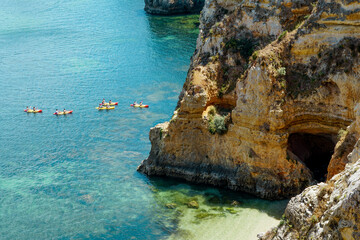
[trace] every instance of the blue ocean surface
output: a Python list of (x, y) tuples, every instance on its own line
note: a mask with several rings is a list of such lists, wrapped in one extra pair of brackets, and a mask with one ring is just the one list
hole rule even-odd
[[(193, 211), (189, 223), (196, 225), (213, 217), (224, 218), (231, 214), (241, 215), (241, 208), (253, 208), (278, 220), (286, 203), (265, 201), (247, 195), (204, 186), (193, 185), (172, 179), (160, 178), (149, 178), (137, 172), (136, 168), (147, 156), (151, 147), (148, 137), (149, 129), (158, 123), (169, 120), (172, 115), (185, 79), (198, 34), (198, 15), (168, 17), (150, 16), (143, 11), (144, 4), (142, 0), (0, 0), (0, 101), (2, 106), (0, 120), (0, 239), (165, 239), (178, 233), (180, 218)], [(120, 102), (115, 110), (99, 111), (95, 108), (102, 99)], [(35, 106), (42, 109), (43, 113), (36, 114), (22, 112), (26, 106)], [(136, 100), (151, 105), (148, 109), (131, 108), (130, 104)], [(55, 109), (74, 110), (73, 115), (53, 116)], [(187, 202), (195, 200), (201, 203), (200, 209), (187, 210)], [(197, 212), (203, 207), (209, 214), (200, 216)], [(191, 238), (191, 231), (178, 237)]]

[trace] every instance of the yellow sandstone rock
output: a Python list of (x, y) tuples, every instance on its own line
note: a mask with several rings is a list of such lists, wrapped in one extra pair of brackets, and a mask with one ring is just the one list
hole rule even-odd
[[(197, 47), (174, 115), (169, 123), (160, 124), (151, 129), (150, 136), (152, 147), (149, 157), (139, 166), (138, 170), (147, 174), (179, 177), (190, 181), (215, 185), (248, 192), (264, 198), (273, 199), (286, 198), (298, 194), (306, 187), (327, 179), (342, 171), (348, 162), (347, 155), (351, 152), (358, 137), (360, 128), (355, 120), (359, 118), (360, 78), (360, 39), (359, 18), (360, 4), (356, 1), (325, 0), (317, 1), (258, 1), (214, 0), (206, 3), (201, 15), (200, 34), (197, 41)], [(227, 131), (215, 131), (225, 127)]]

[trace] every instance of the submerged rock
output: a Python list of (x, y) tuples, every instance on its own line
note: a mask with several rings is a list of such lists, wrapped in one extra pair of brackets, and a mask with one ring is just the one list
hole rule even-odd
[(200, 219), (207, 219), (219, 216), (220, 216), (222, 215), (213, 213), (205, 212), (200, 212), (202, 213), (197, 213), (195, 216), (195, 218)]
[(177, 206), (177, 204), (175, 203), (167, 203), (165, 206), (170, 209), (175, 209)]
[(237, 206), (241, 205), (241, 202), (239, 202), (235, 200), (231, 202), (232, 207), (233, 206)]
[(168, 15), (181, 14), (196, 13), (200, 13), (200, 12), (204, 5), (205, 0), (145, 0), (145, 8), (144, 8), (147, 13), (159, 15)]
[(236, 214), (237, 212), (235, 209), (231, 208), (226, 208), (226, 211), (232, 214)]
[(189, 208), (193, 208), (198, 209), (199, 207), (199, 205), (197, 201), (193, 200), (189, 202), (188, 201), (187, 205)]

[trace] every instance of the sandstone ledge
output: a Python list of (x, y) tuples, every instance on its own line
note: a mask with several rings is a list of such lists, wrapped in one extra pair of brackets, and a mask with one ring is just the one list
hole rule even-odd
[[(162, 152), (162, 140), (169, 137), (169, 133), (168, 129), (169, 123), (164, 123), (152, 128), (150, 132), (150, 139), (152, 146), (150, 156), (142, 162), (138, 168), (139, 171), (150, 176), (165, 176), (179, 178), (193, 183), (206, 184), (222, 187), (237, 191), (242, 191), (267, 199), (279, 199), (288, 198), (296, 194), (309, 185), (308, 178), (303, 178), (303, 182), (298, 182), (301, 177), (294, 174), (301, 174), (295, 171), (293, 172), (294, 176), (283, 177), (280, 183), (277, 172), (270, 169), (253, 166), (246, 164), (233, 164), (228, 160), (223, 162), (229, 164), (208, 163), (209, 159), (205, 158), (203, 162), (194, 161), (191, 155), (181, 161), (176, 156), (168, 154)], [(294, 178), (296, 182), (291, 182)]]

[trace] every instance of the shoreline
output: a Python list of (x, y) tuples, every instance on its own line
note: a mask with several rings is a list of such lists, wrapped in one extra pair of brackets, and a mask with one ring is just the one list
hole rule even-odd
[(209, 219), (205, 219), (197, 223), (193, 223), (194, 214), (190, 212), (185, 214), (180, 219), (177, 231), (168, 238), (168, 240), (177, 240), (181, 239), (192, 240), (215, 240), (220, 239), (235, 240), (239, 239), (246, 240), (252, 240), (257, 239), (257, 234), (268, 231), (270, 229), (278, 225), (280, 220), (265, 213), (257, 209), (251, 208), (243, 208), (236, 214), (227, 213), (223, 216), (216, 217)]
[(169, 230), (169, 236), (163, 239), (174, 240), (182, 239), (191, 240), (198, 240), (225, 239), (229, 240), (236, 239), (248, 240), (257, 239), (257, 234), (264, 232), (273, 227), (277, 226), (289, 200), (272, 201), (266, 200), (244, 193), (224, 189), (220, 189), (203, 185), (190, 185), (171, 179), (168, 182), (161, 178), (155, 178), (151, 190), (154, 194), (154, 198), (158, 207), (162, 208), (163, 215), (167, 216), (167, 220), (163, 223)]

